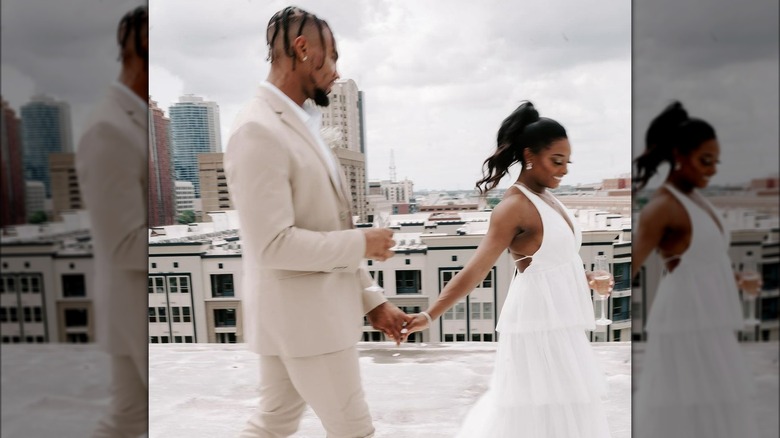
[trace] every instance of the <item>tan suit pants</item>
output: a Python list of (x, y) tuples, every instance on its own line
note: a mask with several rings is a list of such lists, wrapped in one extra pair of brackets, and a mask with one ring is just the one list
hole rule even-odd
[(99, 423), (92, 436), (94, 438), (135, 438), (147, 433), (148, 425), (148, 405), (147, 362), (142, 358), (136, 358), (129, 356), (112, 356), (112, 372), (111, 401), (110, 410)]
[(288, 437), (297, 431), (306, 404), (310, 405), (321, 421), (329, 438), (364, 438), (373, 436), (374, 429), (362, 387), (357, 349), (353, 347), (341, 351), (312, 357), (292, 358), (273, 356), (260, 356), (260, 400), (258, 410), (249, 420), (239, 438), (273, 438)]

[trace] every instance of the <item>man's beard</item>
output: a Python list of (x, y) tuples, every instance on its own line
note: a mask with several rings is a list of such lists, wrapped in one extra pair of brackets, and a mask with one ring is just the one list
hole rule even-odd
[(319, 88), (315, 88), (313, 100), (316, 105), (321, 107), (325, 107), (329, 106), (329, 99), (328, 95), (325, 90)]

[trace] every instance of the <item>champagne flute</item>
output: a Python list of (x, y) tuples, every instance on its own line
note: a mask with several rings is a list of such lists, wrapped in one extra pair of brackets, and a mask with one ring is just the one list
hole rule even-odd
[(605, 326), (611, 324), (613, 321), (607, 318), (607, 313), (606, 304), (612, 288), (612, 278), (607, 263), (607, 257), (603, 255), (599, 255), (595, 257), (595, 263), (592, 280), (593, 280), (593, 288), (597, 293), (598, 300), (601, 301), (600, 306), (600, 318), (596, 320), (596, 324), (600, 326)]
[[(373, 228), (386, 228), (389, 224), (389, 213), (384, 211), (374, 215), (374, 219), (372, 224)], [(378, 285), (376, 278), (378, 272), (377, 270), (375, 274), (372, 278), (372, 285), (367, 287), (366, 290), (372, 292), (384, 292), (384, 289)], [(366, 263), (366, 269), (368, 269), (367, 262)]]
[(752, 252), (748, 252), (743, 262), (743, 266), (739, 278), (739, 286), (743, 293), (742, 297), (747, 309), (747, 316), (744, 322), (746, 325), (753, 326), (758, 325), (760, 321), (755, 316), (755, 303), (756, 299), (760, 293), (761, 285), (762, 281), (758, 269), (756, 258)]

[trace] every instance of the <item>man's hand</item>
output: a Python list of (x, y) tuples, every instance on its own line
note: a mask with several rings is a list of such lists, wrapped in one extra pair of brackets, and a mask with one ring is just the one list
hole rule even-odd
[(393, 234), (393, 231), (385, 228), (371, 228), (369, 229), (364, 229), (364, 234), (366, 242), (365, 258), (381, 261), (387, 260), (393, 256), (394, 252), (389, 249), (396, 245), (392, 238)]
[(401, 333), (402, 329), (411, 322), (412, 316), (406, 314), (397, 307), (389, 302), (385, 302), (372, 310), (366, 315), (369, 321), (374, 328), (379, 330), (392, 339), (399, 345), (401, 340), (405, 338)]

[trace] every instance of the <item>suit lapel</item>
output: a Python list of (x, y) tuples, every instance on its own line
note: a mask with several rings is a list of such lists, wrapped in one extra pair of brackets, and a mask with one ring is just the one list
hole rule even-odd
[[(329, 177), (332, 186), (342, 203), (348, 206), (350, 205), (343, 189), (346, 185), (341, 183), (344, 179), (342, 172), (337, 171), (341, 181), (335, 179), (329, 165), (329, 158), (324, 155), (323, 151), (310, 131), (293, 111), (286, 102), (283, 101), (271, 91), (263, 87), (259, 87), (258, 96), (266, 100), (280, 117), (282, 121), (302, 137), (313, 152), (319, 159)], [(334, 155), (333, 159), (337, 161), (337, 159)]]

